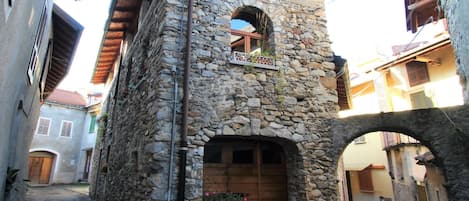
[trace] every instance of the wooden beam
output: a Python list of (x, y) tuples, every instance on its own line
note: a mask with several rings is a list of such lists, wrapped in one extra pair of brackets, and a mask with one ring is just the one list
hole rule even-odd
[(262, 39), (262, 35), (257, 33), (248, 32), (237, 30), (231, 29), (231, 33), (232, 35), (241, 36), (248, 36), (254, 39)]

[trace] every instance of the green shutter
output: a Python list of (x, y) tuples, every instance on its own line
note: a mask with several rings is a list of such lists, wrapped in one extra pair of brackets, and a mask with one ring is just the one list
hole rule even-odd
[(91, 117), (89, 129), (89, 133), (91, 133), (95, 132), (96, 116), (97, 115), (92, 115)]

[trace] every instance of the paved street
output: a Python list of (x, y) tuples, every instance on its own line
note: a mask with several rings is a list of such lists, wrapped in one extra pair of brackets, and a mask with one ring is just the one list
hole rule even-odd
[(26, 201), (91, 201), (88, 195), (88, 185), (51, 185), (53, 186), (35, 187), (29, 187), (27, 194)]

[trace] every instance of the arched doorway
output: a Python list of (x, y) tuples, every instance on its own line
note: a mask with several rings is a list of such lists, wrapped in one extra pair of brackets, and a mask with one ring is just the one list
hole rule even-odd
[(205, 196), (223, 193), (233, 193), (241, 195), (249, 200), (261, 200), (286, 201), (288, 196), (287, 184), (287, 167), (285, 153), (283, 149), (279, 144), (271, 142), (258, 140), (222, 139), (214, 139), (205, 145), (204, 150), (204, 160), (203, 191)]
[(29, 154), (28, 171), (28, 180), (29, 178), (31, 184), (47, 184), (51, 183), (52, 174), (53, 166), (55, 161), (56, 155), (53, 153), (45, 151), (34, 151)]

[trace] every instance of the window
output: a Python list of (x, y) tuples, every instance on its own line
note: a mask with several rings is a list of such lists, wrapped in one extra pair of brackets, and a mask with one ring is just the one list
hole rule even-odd
[(408, 77), (409, 85), (411, 87), (428, 82), (430, 81), (427, 66), (427, 64), (423, 62), (413, 61), (406, 64), (406, 69)]
[(44, 4), (40, 18), (35, 36), (36, 36), (34, 43), (34, 45), (31, 53), (29, 65), (27, 75), (28, 73), (28, 77), (30, 84), (32, 84), (34, 79), (35, 72), (40, 62), (38, 61), (39, 59), (39, 49), (41, 46), (41, 44), (45, 28), (47, 16), (46, 9), (46, 4)]
[(357, 137), (356, 140), (355, 138), (353, 142), (355, 143), (353, 144), (362, 144), (366, 143), (366, 139), (364, 135), (359, 137)]
[(269, 37), (271, 30), (271, 24), (270, 20), (267, 15), (257, 8), (253, 7), (244, 7), (237, 10), (233, 15), (231, 22), (231, 37), (230, 39), (232, 51), (235, 51), (249, 53), (259, 53), (263, 52), (270, 51), (269, 42)]
[(418, 109), (429, 108), (433, 107), (433, 104), (432, 99), (426, 96), (424, 91), (420, 91), (415, 93), (410, 94), (410, 96), (411, 104), (413, 109)]
[(51, 124), (51, 120), (47, 118), (40, 117), (38, 121), (38, 124), (36, 130), (36, 134), (39, 135), (49, 135), (49, 129)]
[(270, 18), (260, 9), (250, 6), (246, 6), (237, 9), (232, 15), (231, 26), (231, 35), (230, 39), (232, 54), (230, 60), (231, 63), (242, 65), (252, 65), (257, 67), (275, 70), (279, 69), (275, 67), (273, 53), (273, 27)]
[(5, 17), (5, 22), (7, 22), (9, 16), (12, 10), (13, 6), (15, 2), (15, 0), (3, 0), (2, 4), (3, 4), (4, 11)]
[(60, 136), (67, 137), (71, 137), (72, 135), (73, 122), (64, 120), (63, 119), (60, 132)]
[(204, 159), (203, 159), (205, 163), (222, 163), (222, 146), (220, 145), (215, 145), (207, 144), (204, 148)]
[(96, 115), (95, 114), (91, 115), (91, 116), (89, 128), (89, 133), (94, 133), (95, 131), (96, 119)]
[(241, 145), (237, 146), (233, 146), (232, 159), (232, 163), (235, 164), (253, 164), (254, 162), (254, 147), (253, 147), (249, 145)]
[(263, 144), (261, 145), (262, 157), (262, 164), (281, 164), (282, 162), (282, 156), (283, 154), (282, 149), (279, 145), (273, 144)]
[(372, 192), (374, 191), (372, 177), (372, 169), (369, 167), (366, 168), (358, 172), (360, 193), (361, 192)]

